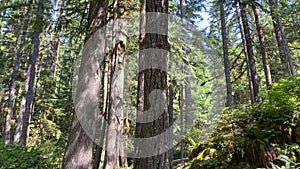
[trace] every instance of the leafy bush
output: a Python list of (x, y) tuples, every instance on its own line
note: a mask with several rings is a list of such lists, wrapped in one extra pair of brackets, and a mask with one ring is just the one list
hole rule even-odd
[(0, 145), (0, 169), (48, 169), (59, 168), (61, 164), (63, 149), (61, 151), (56, 149), (54, 144), (45, 144), (39, 147), (26, 147), (19, 145), (12, 145), (14, 144), (5, 145), (1, 140)]
[(213, 168), (217, 168), (229, 166), (228, 168), (245, 168), (270, 167), (283, 164), (278, 158), (279, 154), (284, 154), (281, 149), (285, 149), (287, 144), (293, 145), (290, 150), (288, 155), (292, 155), (290, 158), (296, 162), (300, 160), (299, 148), (300, 138), (299, 129), (300, 131), (300, 122), (299, 118), (300, 108), (300, 77), (289, 77), (274, 84), (271, 90), (264, 90), (261, 92), (262, 102), (250, 105), (240, 105), (229, 109), (225, 109), (223, 114), (218, 117), (218, 124), (212, 134), (210, 139), (193, 147), (190, 154), (191, 168)]
[(37, 148), (33, 147), (26, 147), (18, 145), (5, 145), (2, 141), (0, 144), (0, 168), (3, 169), (13, 168), (24, 169), (32, 169), (43, 168), (47, 168), (47, 166), (45, 166), (45, 160), (42, 156), (40, 151)]
[(296, 163), (292, 161), (289, 157), (284, 155), (281, 155), (277, 157), (277, 159), (285, 163), (283, 166), (279, 166), (273, 163), (271, 163), (271, 168), (274, 169), (299, 169), (300, 165), (300, 163)]

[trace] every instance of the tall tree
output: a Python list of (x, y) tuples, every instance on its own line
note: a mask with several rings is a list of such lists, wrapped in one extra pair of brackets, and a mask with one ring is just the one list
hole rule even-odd
[(243, 52), (246, 58), (247, 68), (248, 84), (250, 93), (250, 97), (251, 103), (254, 103), (255, 101), (253, 86), (251, 75), (249, 59), (247, 50), (247, 46), (244, 33), (243, 29), (243, 25), (241, 23), (241, 16), (240, 12), (239, 7), (236, 8), (237, 20), (239, 29), (241, 36), (243, 47)]
[[(154, 53), (157, 55), (155, 57), (146, 51), (147, 57), (141, 54), (139, 60), (140, 60), (139, 65), (141, 67), (150, 67), (142, 64), (156, 65), (158, 64), (165, 69), (167, 66), (167, 60), (168, 40), (167, 36), (168, 26), (168, 16), (167, 18), (169, 1), (167, 0), (146, 0), (141, 2), (145, 4), (145, 9), (146, 13), (153, 12), (160, 13), (164, 13), (160, 15), (155, 15), (155, 17), (160, 19), (151, 19), (151, 15), (145, 15), (145, 22), (141, 22), (142, 30), (142, 34), (144, 29), (146, 33), (144, 37), (142, 36), (141, 42), (140, 46), (141, 50), (154, 49), (161, 49), (164, 51)], [(166, 101), (167, 87), (167, 73), (163, 70), (153, 68), (149, 68), (142, 71), (143, 80), (141, 82), (139, 77), (139, 84), (143, 82), (142, 97), (143, 107), (138, 107), (141, 111), (145, 113), (145, 111), (150, 109), (151, 106), (150, 101), (150, 93), (157, 89), (161, 91), (163, 96), (164, 101)], [(160, 117), (151, 122), (143, 123), (137, 123), (137, 127), (136, 138), (147, 138), (155, 136), (166, 130), (169, 126), (169, 119), (166, 102), (163, 106), (163, 111)], [(153, 155), (152, 157), (142, 157), (135, 159), (134, 168), (137, 169), (150, 169), (154, 168), (161, 169), (165, 169), (170, 168), (169, 152), (160, 153), (157, 149), (157, 155)], [(141, 153), (140, 151), (143, 147), (147, 147), (151, 145), (137, 145), (138, 152)], [(154, 142), (153, 145), (160, 145)], [(161, 32), (160, 34), (152, 32)], [(155, 102), (151, 104), (160, 104)], [(139, 101), (142, 99), (138, 96)], [(158, 98), (154, 100), (162, 100)], [(138, 112), (137, 118), (139, 118), (139, 114)], [(142, 91), (138, 91), (139, 94)], [(154, 113), (160, 113), (159, 111)], [(141, 76), (141, 73), (138, 75)], [(143, 108), (142, 110), (139, 108)], [(148, 62), (144, 61), (147, 60)]]
[[(188, 124), (191, 124), (193, 119), (190, 118), (193, 116), (190, 116), (192, 109), (192, 105), (193, 99), (192, 101), (191, 85), (190, 72), (189, 74), (190, 65), (189, 61), (187, 59), (183, 59), (183, 72), (185, 76), (184, 80), (184, 84), (185, 102), (185, 108), (184, 112), (185, 124), (186, 122), (185, 129)], [(181, 15), (181, 19), (183, 26), (184, 40), (187, 40), (187, 22), (186, 5), (187, 5), (185, 0), (181, 0), (180, 3)], [(184, 49), (185, 55), (186, 55), (190, 54), (189, 53), (187, 48)], [(186, 128), (185, 130), (187, 130)]]
[(249, 68), (251, 75), (251, 82), (252, 80), (254, 99), (256, 100), (259, 93), (259, 88), (258, 77), (256, 69), (256, 65), (254, 56), (252, 40), (249, 24), (247, 15), (246, 8), (245, 4), (239, 1), (241, 15), (243, 27), (243, 31), (244, 31), (246, 45), (249, 62)]
[(117, 18), (123, 18), (122, 14), (120, 9), (126, 9), (127, 0), (116, 0), (114, 3), (114, 10), (113, 14), (114, 18), (113, 28), (113, 43), (111, 55), (111, 63), (110, 88), (108, 120), (109, 129), (107, 133), (106, 144), (106, 151), (104, 164), (103, 168), (108, 169), (115, 169), (119, 168), (119, 159), (120, 153), (124, 147), (122, 147), (123, 143), (122, 137), (123, 117), (123, 101), (124, 79), (124, 61), (126, 38), (126, 24), (125, 20), (117, 21)]
[[(100, 65), (104, 61), (99, 59), (100, 56), (104, 56), (105, 50), (105, 36), (99, 29), (105, 25), (106, 23), (108, 1), (104, 1), (91, 0), (89, 3), (88, 28), (86, 39), (85, 46), (82, 58), (78, 78), (78, 86), (76, 95), (75, 108), (78, 113), (73, 115), (73, 120), (63, 161), (62, 168), (66, 169), (73, 168), (92, 168), (93, 152), (93, 142), (81, 125), (87, 125), (90, 127), (94, 127), (95, 124), (81, 124), (79, 120), (79, 115), (83, 118), (94, 117), (96, 120), (99, 112), (96, 111), (99, 103), (99, 92), (101, 87), (100, 83), (102, 78), (101, 75), (102, 73), (96, 65)], [(89, 102), (83, 101), (85, 100), (89, 100)], [(88, 121), (84, 121), (85, 123), (89, 123)]]
[(220, 2), (220, 10), (221, 26), (222, 36), (223, 48), (223, 52), (224, 66), (226, 83), (227, 95), (227, 99), (226, 104), (229, 108), (230, 107), (233, 105), (232, 86), (231, 84), (230, 69), (230, 65), (228, 49), (227, 33), (226, 28), (226, 20), (225, 16), (224, 3), (222, 2)]
[[(183, 88), (181, 97), (182, 101), (181, 104), (180, 119), (182, 119), (182, 122), (180, 128), (182, 134), (186, 133), (187, 127), (186, 129), (187, 124), (190, 124), (192, 119), (190, 119), (188, 114), (191, 113), (192, 107), (192, 96), (191, 91), (190, 76), (189, 71), (190, 67), (189, 62), (187, 59), (183, 58), (183, 66), (182, 70), (185, 77), (184, 78), (184, 83), (179, 87)], [(187, 40), (187, 13), (186, 15), (187, 5), (186, 0), (180, 0), (180, 15), (182, 23), (183, 28), (182, 28), (184, 36), (184, 40)], [(181, 140), (181, 158), (183, 164), (184, 162), (184, 158), (185, 144), (183, 140)], [(184, 55), (188, 56), (188, 50), (185, 46), (184, 51)]]
[(54, 22), (52, 26), (54, 30), (53, 29), (53, 33), (51, 33), (50, 38), (49, 50), (48, 57), (46, 60), (46, 64), (47, 68), (51, 70), (53, 77), (55, 74), (55, 72), (57, 64), (56, 64), (58, 53), (58, 49), (60, 41), (60, 35), (62, 28), (62, 21), (61, 23), (62, 17), (61, 8), (63, 8), (65, 3), (64, 0), (60, 1), (57, 0), (55, 3), (55, 11), (53, 15), (54, 15)]
[[(102, 109), (102, 115), (104, 118), (104, 120), (108, 120), (107, 117), (109, 105), (109, 101), (108, 97), (109, 91), (108, 86), (109, 76), (110, 68), (111, 70), (110, 63), (110, 59), (108, 54), (106, 54), (104, 59), (103, 68), (104, 72), (103, 73), (103, 86), (101, 90), (102, 94), (102, 105), (101, 103)], [(98, 169), (100, 165), (101, 156), (102, 156), (103, 149), (106, 133), (107, 127), (104, 122), (100, 122), (100, 130), (102, 131), (96, 134), (100, 134), (98, 135), (100, 136), (95, 138), (99, 138), (99, 142), (94, 143), (95, 150), (94, 155), (94, 159), (93, 163), (94, 163), (93, 167), (94, 169)]]
[[(13, 112), (15, 108), (15, 105), (17, 82), (18, 75), (20, 71), (20, 67), (22, 56), (22, 49), (25, 44), (26, 36), (24, 35), (28, 28), (29, 14), (31, 7), (29, 6), (25, 8), (26, 10), (26, 15), (24, 15), (28, 17), (22, 18), (21, 17), (20, 22), (23, 24), (18, 31), (19, 36), (17, 39), (14, 51), (16, 55), (15, 60), (14, 58), (13, 71), (11, 77), (11, 81), (8, 102), (8, 111), (6, 115), (5, 133), (5, 144), (7, 144), (11, 143), (11, 133), (11, 119), (13, 115)], [(22, 123), (21, 121), (18, 123)]]
[(259, 13), (258, 9), (254, 6), (253, 5), (253, 9), (255, 18), (256, 27), (260, 44), (260, 50), (262, 57), (263, 64), (265, 77), (266, 81), (266, 85), (268, 89), (270, 89), (272, 85), (272, 80), (270, 68), (268, 55), (267, 54), (265, 40), (263, 30), (260, 22)]
[(36, 65), (39, 53), (40, 43), (40, 35), (42, 31), (43, 27), (43, 23), (44, 7), (44, 0), (39, 0), (38, 3), (38, 7), (35, 25), (34, 24), (33, 44), (33, 50), (31, 55), (29, 59), (27, 75), (27, 86), (26, 97), (25, 110), (23, 114), (23, 124), (21, 136), (21, 140), (22, 144), (26, 146), (28, 143), (29, 125), (30, 121), (32, 104), (34, 97), (34, 88), (36, 73)]
[(271, 10), (271, 14), (273, 19), (273, 23), (277, 41), (279, 49), (279, 51), (283, 50), (285, 55), (286, 56), (282, 56), (283, 60), (287, 60), (287, 61), (289, 68), (290, 74), (293, 75), (295, 74), (295, 68), (294, 68), (292, 55), (289, 47), (285, 31), (284, 30), (281, 17), (278, 15), (279, 9), (277, 0), (269, 0), (269, 2)]

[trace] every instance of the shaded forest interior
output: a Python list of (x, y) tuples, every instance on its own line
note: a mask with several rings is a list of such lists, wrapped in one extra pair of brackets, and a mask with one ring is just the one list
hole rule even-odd
[(300, 167), (300, 1), (290, 0), (116, 0), (1, 0), (0, 7), (0, 169), (14, 168), (23, 169), (33, 168), (94, 169), (168, 169), (172, 168), (185, 169), (255, 169), (259, 168), (286, 169), (296, 169)]

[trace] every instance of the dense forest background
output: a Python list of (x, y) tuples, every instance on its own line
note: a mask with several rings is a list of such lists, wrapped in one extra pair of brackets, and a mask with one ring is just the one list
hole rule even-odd
[[(287, 169), (300, 168), (300, 1), (293, 0), (136, 0), (1, 0), (0, 7), (0, 168), (68, 168), (104, 168), (108, 169), (123, 168), (149, 169), (182, 168), (200, 169), (281, 168)], [(127, 154), (135, 152), (143, 154), (143, 148), (148, 145), (138, 144), (129, 138), (147, 138), (166, 132), (171, 127), (172, 139), (163, 141), (171, 145), (167, 150), (147, 157), (135, 158)], [(96, 123), (95, 135), (91, 137), (85, 129), (90, 124), (83, 125), (81, 119), (90, 109), (98, 110), (93, 116)], [(147, 60), (151, 65), (159, 64), (165, 71), (154, 68), (139, 71), (149, 53), (140, 51), (152, 48), (168, 51), (155, 53), (159, 57)], [(162, 114), (153, 121), (141, 122), (142, 113), (154, 105), (162, 107)], [(141, 15), (148, 12), (164, 13), (158, 20), (151, 20), (151, 15)], [(163, 99), (154, 97), (154, 103), (150, 92), (158, 88)], [(199, 29), (204, 22), (210, 22), (206, 28)], [(176, 143), (175, 133), (180, 133), (181, 138)]]

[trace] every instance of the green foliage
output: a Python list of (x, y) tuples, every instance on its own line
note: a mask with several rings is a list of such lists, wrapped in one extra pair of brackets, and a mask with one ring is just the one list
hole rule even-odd
[[(230, 166), (240, 166), (247, 164), (250, 168), (271, 166), (271, 163), (277, 164), (281, 156), (277, 157), (279, 153), (290, 155), (291, 159), (295, 162), (300, 160), (298, 136), (297, 131), (300, 124), (299, 122), (300, 104), (300, 77), (287, 77), (274, 84), (272, 89), (263, 91), (261, 95), (264, 101), (251, 105), (243, 105), (237, 106), (231, 109), (225, 109), (223, 114), (218, 117), (218, 124), (215, 129), (209, 140), (204, 143), (199, 144), (191, 150), (191, 168), (194, 166), (202, 166), (206, 168), (220, 167), (226, 164)], [(286, 146), (287, 141), (289, 143), (293, 143), (292, 146)]]
[(2, 141), (0, 144), (0, 168), (3, 169), (12, 168), (27, 169), (44, 168), (48, 168), (47, 165), (46, 160), (42, 155), (40, 150), (36, 147), (26, 147), (19, 145), (5, 145)]
[[(271, 163), (271, 168), (274, 169), (298, 169), (300, 167), (300, 163), (296, 163), (291, 160), (288, 156), (284, 155), (280, 155), (276, 158), (279, 160), (285, 163), (284, 165), (280, 166), (273, 163)], [(258, 169), (262, 169), (264, 168), (260, 168)]]
[(31, 146), (25, 147), (21, 145), (12, 145), (14, 144), (5, 145), (1, 140), (0, 145), (0, 169), (16, 168), (21, 169), (45, 169), (50, 168), (48, 169), (60, 168), (64, 149), (59, 146), (56, 144), (48, 142), (40, 146)]

